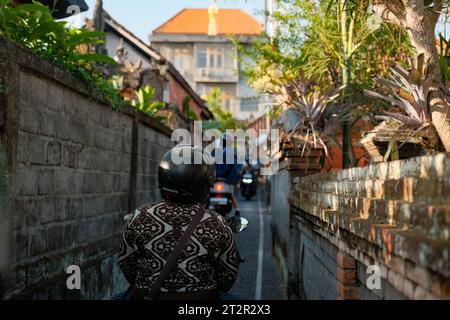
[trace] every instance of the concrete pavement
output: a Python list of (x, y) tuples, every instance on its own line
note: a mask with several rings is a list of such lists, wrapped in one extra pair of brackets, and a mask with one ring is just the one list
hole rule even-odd
[(243, 300), (283, 300), (287, 298), (281, 285), (281, 277), (274, 260), (272, 256), (271, 221), (270, 213), (266, 205), (264, 187), (260, 187), (259, 194), (250, 201), (247, 201), (239, 195), (237, 197), (241, 211), (241, 216), (249, 220), (249, 228), (241, 234), (236, 235), (237, 244), (241, 255), (247, 260), (241, 264), (239, 274), (231, 293)]

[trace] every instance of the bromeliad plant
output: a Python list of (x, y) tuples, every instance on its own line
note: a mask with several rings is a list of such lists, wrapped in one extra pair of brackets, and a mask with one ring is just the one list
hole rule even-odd
[(387, 93), (380, 93), (368, 90), (364, 90), (364, 94), (368, 97), (373, 99), (382, 100), (391, 104), (391, 106), (400, 108), (403, 113), (396, 113), (384, 110), (382, 115), (375, 116), (381, 120), (394, 120), (401, 123), (411, 130), (418, 131), (428, 128), (432, 125), (431, 119), (431, 115), (428, 108), (428, 95), (431, 83), (424, 75), (424, 55), (422, 54), (416, 58), (415, 66), (407, 70), (398, 64), (395, 64), (390, 67), (392, 74), (389, 80), (378, 76), (373, 76), (373, 80), (387, 91)]
[[(300, 139), (303, 149), (302, 154), (309, 147), (317, 148), (319, 146), (325, 150), (326, 155), (328, 155), (328, 148), (327, 144), (331, 127), (335, 125), (337, 120), (344, 115), (344, 109), (332, 104), (341, 95), (338, 93), (331, 93), (327, 94), (323, 93), (321, 89), (317, 87), (310, 88), (301, 81), (292, 81), (287, 85), (283, 89), (284, 106), (286, 110), (282, 117), (284, 124), (284, 128), (287, 135), (287, 139), (292, 141), (293, 136)], [(296, 121), (294, 125), (287, 125), (288, 122)]]
[[(438, 140), (436, 132), (432, 123), (432, 118), (428, 106), (429, 102), (428, 99), (431, 88), (433, 84), (431, 80), (425, 76), (425, 66), (424, 55), (422, 54), (416, 57), (412, 67), (407, 70), (398, 64), (395, 64), (390, 67), (392, 73), (389, 79), (382, 78), (378, 76), (373, 76), (373, 80), (384, 89), (383, 93), (365, 90), (364, 93), (367, 97), (386, 102), (390, 104), (388, 110), (383, 110), (381, 114), (375, 116), (376, 119), (396, 123), (398, 128), (391, 133), (392, 137), (390, 145), (396, 144), (398, 139), (402, 144), (398, 149), (405, 144), (414, 142), (419, 144), (426, 150), (436, 150), (438, 147)], [(392, 108), (396, 108), (393, 112)]]

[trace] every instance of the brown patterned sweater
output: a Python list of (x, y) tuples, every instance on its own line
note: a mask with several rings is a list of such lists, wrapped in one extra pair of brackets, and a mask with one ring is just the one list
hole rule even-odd
[[(147, 205), (137, 210), (132, 214), (127, 216), (123, 234), (122, 247), (119, 259), (119, 265), (128, 282), (135, 285), (138, 289), (149, 290), (154, 283), (178, 241), (199, 209), (198, 205), (177, 205), (163, 202), (157, 204)], [(161, 292), (194, 292), (208, 290), (228, 291), (234, 284), (239, 266), (237, 251), (232, 232), (222, 217), (216, 213), (206, 210), (203, 218), (182, 253), (177, 264), (161, 288)]]

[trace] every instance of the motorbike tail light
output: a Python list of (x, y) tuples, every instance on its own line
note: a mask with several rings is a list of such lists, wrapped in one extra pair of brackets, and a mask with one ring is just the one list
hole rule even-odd
[(219, 192), (222, 192), (224, 189), (224, 185), (220, 183), (215, 185), (215, 190)]

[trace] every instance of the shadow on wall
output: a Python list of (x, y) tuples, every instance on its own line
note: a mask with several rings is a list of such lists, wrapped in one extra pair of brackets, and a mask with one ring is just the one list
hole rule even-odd
[[(450, 246), (450, 154), (440, 154), (435, 156), (421, 157), (400, 161), (376, 164), (363, 168), (354, 168), (338, 172), (324, 173), (301, 178), (298, 183), (294, 184), (290, 199), (293, 210), (294, 227), (302, 234), (314, 240), (316, 247), (312, 246), (315, 255), (331, 272), (338, 272), (325, 261), (330, 258), (336, 260), (336, 250), (354, 260), (358, 265), (368, 267), (377, 264), (383, 271), (382, 278), (400, 294), (409, 299), (432, 298), (450, 298), (450, 259), (448, 254)], [(388, 294), (384, 298), (394, 295), (393, 291)]]

